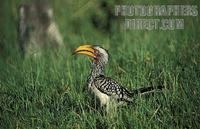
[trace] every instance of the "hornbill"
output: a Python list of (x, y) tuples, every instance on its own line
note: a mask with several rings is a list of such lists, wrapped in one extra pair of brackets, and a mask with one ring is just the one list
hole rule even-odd
[(117, 82), (111, 78), (109, 77), (104, 76), (104, 68), (106, 64), (107, 64), (109, 59), (109, 55), (107, 50), (99, 46), (87, 45), (82, 45), (84, 46), (80, 46), (74, 50), (74, 54), (81, 54), (86, 55), (92, 58), (93, 60), (91, 70), (91, 72), (88, 79), (88, 85), (89, 89), (91, 89), (100, 100), (101, 106), (106, 105), (113, 99), (123, 102), (123, 101), (128, 102), (133, 102), (134, 98), (135, 94), (136, 95), (158, 91), (163, 88), (161, 87), (163, 86), (140, 88), (132, 91), (127, 89), (123, 87)]

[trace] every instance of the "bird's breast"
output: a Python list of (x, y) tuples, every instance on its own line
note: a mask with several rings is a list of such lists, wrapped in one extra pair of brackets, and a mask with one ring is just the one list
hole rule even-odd
[(100, 99), (101, 105), (102, 106), (108, 103), (110, 99), (111, 98), (107, 95), (98, 90), (94, 85), (91, 85), (90, 89), (91, 87), (91, 89), (98, 98)]

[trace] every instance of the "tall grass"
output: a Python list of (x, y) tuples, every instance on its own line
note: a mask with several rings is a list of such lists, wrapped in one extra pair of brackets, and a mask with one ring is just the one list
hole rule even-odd
[[(69, 1), (51, 1), (55, 10), (56, 20), (62, 33), (66, 47), (55, 55), (50, 50), (46, 50), (47, 53), (36, 59), (23, 59), (20, 54), (17, 48), (17, 35), (15, 25), (17, 18), (17, 7), (21, 1), (9, 0), (11, 1), (4, 1), (4, 18), (2, 23), (2, 35), (0, 40), (4, 47), (0, 60), (0, 128), (78, 128), (177, 128), (198, 128), (200, 125), (200, 106), (200, 79), (200, 64), (199, 17), (187, 19), (185, 30), (165, 31), (125, 31), (118, 28), (113, 28), (111, 34), (107, 34), (97, 30), (92, 26), (89, 18), (94, 5), (99, 2), (86, 2), (88, 1), (74, 3)], [(108, 49), (111, 57), (106, 69), (106, 75), (112, 77), (119, 82), (125, 87), (131, 89), (153, 85), (163, 84), (165, 88), (162, 93), (146, 96), (138, 96), (135, 100), (134, 104), (117, 108), (117, 113), (109, 116), (105, 113), (105, 110), (99, 107), (99, 101), (88, 91), (86, 82), (90, 69), (90, 60), (82, 56), (77, 57), (72, 55), (72, 49), (84, 43), (98, 44)]]

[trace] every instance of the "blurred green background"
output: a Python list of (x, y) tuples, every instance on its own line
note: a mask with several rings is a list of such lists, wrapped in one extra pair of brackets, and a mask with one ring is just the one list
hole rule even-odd
[[(196, 128), (200, 127), (200, 49), (200, 25), (199, 16), (195, 17), (183, 17), (185, 20), (185, 30), (179, 30), (168, 31), (156, 30), (151, 31), (141, 30), (123, 30), (120, 25), (124, 18), (112, 16), (115, 4), (150, 4), (154, 5), (169, 4), (179, 4), (200, 5), (198, 0), (186, 1), (188, 0), (160, 0), (146, 1), (132, 0), (126, 1), (113, 0), (109, 1), (93, 0), (72, 1), (68, 0), (53, 0), (49, 1), (54, 10), (54, 19), (57, 23), (64, 40), (65, 48), (56, 55), (49, 50), (45, 50), (45, 54), (37, 59), (23, 59), (18, 48), (17, 27), (19, 5), (25, 1), (18, 0), (1, 0), (0, 9), (0, 128), (8, 129), (9, 128), (99, 128), (184, 128)], [(152, 85), (164, 84), (165, 88), (162, 93), (146, 97), (137, 97), (134, 105), (129, 105), (119, 108), (117, 113), (108, 116), (102, 109), (98, 108), (98, 102), (91, 93), (86, 90), (87, 85), (86, 83), (87, 77), (90, 71), (90, 63), (88, 59), (82, 56), (78, 57), (72, 56), (72, 50), (78, 46), (86, 43), (100, 45), (108, 49), (111, 57), (105, 73), (121, 83), (126, 87), (130, 89)]]

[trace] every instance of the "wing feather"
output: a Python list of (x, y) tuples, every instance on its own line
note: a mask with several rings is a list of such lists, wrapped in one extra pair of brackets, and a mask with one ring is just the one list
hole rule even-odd
[(109, 95), (107, 96), (112, 96), (117, 99), (120, 100), (128, 101), (132, 101), (132, 97), (133, 97), (131, 93), (125, 88), (123, 87), (116, 81), (111, 78), (103, 76), (103, 75), (99, 76), (94, 79), (94, 84), (97, 89), (103, 93)]

